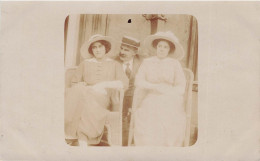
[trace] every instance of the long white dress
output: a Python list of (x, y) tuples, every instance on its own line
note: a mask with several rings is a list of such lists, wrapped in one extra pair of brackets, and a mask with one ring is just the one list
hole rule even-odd
[[(138, 89), (134, 97), (139, 97), (133, 100), (140, 100), (139, 103), (135, 102), (136, 108), (134, 116), (135, 121), (134, 136), (134, 141), (136, 146), (183, 146), (183, 142), (185, 137), (186, 121), (186, 115), (184, 109), (183, 95), (185, 90), (186, 82), (184, 73), (180, 64), (176, 59), (170, 58), (159, 59), (156, 57), (151, 57), (144, 60), (137, 73), (135, 82)], [(163, 84), (165, 90), (160, 92), (156, 90), (147, 89), (147, 86), (152, 83), (153, 84)], [(143, 93), (140, 97), (140, 90), (142, 94)]]
[(117, 102), (113, 95), (116, 92), (112, 89), (106, 89), (107, 93), (100, 93), (94, 90), (93, 85), (102, 82), (120, 80), (124, 84), (125, 90), (128, 86), (128, 79), (124, 73), (121, 64), (111, 59), (107, 59), (103, 62), (99, 62), (94, 58), (92, 59), (87, 59), (82, 62), (77, 69), (72, 79), (72, 82), (76, 83), (84, 81), (85, 85), (81, 84), (78, 84), (67, 89), (65, 97), (65, 134), (67, 139), (74, 139), (85, 140), (89, 144), (98, 144), (100, 141), (103, 134), (104, 127), (107, 115), (109, 111), (108, 108), (113, 102)]

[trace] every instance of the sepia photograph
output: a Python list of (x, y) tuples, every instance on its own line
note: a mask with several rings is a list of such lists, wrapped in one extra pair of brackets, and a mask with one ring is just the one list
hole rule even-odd
[(23, 160), (69, 161), (80, 160), (103, 161), (176, 161), (259, 161), (260, 155), (260, 101), (259, 97), (260, 33), (260, 2), (238, 2), (152, 1), (72, 1), (54, 2), (40, 1), (16, 2), (0, 1), (0, 161)]
[(197, 103), (198, 93), (198, 23), (195, 17), (191, 15), (165, 14), (73, 14), (66, 17), (64, 25), (64, 44), (65, 84), (64, 121), (65, 140), (68, 145), (73, 146), (149, 146), (184, 147), (194, 145), (198, 136), (198, 107)]

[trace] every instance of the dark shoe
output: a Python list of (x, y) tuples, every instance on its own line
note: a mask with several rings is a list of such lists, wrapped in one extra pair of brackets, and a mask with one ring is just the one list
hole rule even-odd
[(88, 146), (110, 146), (108, 143), (108, 131), (106, 127), (104, 127), (104, 130), (101, 140), (99, 144), (94, 144)]
[(78, 139), (65, 139), (66, 143), (71, 146), (79, 146), (79, 144)]
[(102, 141), (98, 144), (92, 145), (88, 145), (91, 146), (111, 146), (106, 142)]

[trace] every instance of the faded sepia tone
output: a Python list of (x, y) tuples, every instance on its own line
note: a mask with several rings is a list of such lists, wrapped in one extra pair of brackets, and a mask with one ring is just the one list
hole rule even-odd
[[(149, 48), (143, 44), (147, 36), (152, 35), (158, 32), (170, 31), (175, 34), (184, 50), (184, 55), (180, 62), (185, 70), (184, 70), (187, 82), (184, 102), (185, 106), (184, 106), (186, 118), (186, 126), (185, 139), (182, 146), (189, 146), (194, 144), (197, 139), (198, 128), (197, 109), (198, 85), (197, 81), (198, 43), (198, 27), (196, 18), (190, 15), (174, 15), (154, 14), (124, 15), (120, 14), (116, 15), (110, 14), (104, 14), (86, 15), (82, 14), (80, 15), (70, 15), (66, 18), (64, 30), (65, 38), (65, 59), (66, 75), (65, 79), (66, 89), (71, 88), (71, 80), (80, 63), (87, 59), (81, 56), (81, 49), (83, 45), (92, 35), (99, 34), (112, 37), (115, 41), (115, 46), (112, 52), (112, 58), (116, 60), (120, 60), (118, 56), (120, 52), (121, 40), (123, 36), (129, 36), (136, 39), (141, 42), (136, 54), (141, 59), (135, 74), (133, 76), (130, 83), (135, 88), (134, 78), (138, 71), (139, 66), (143, 63), (141, 60), (149, 57)], [(105, 126), (105, 131), (99, 145), (113, 145), (134, 146), (134, 121), (130, 111), (133, 111), (132, 104), (134, 97), (139, 94), (134, 92), (134, 88), (131, 93), (127, 92), (124, 95), (124, 100), (121, 107), (118, 102), (119, 109), (116, 110), (120, 116), (118, 122), (111, 124), (107, 123)], [(75, 146), (78, 146), (76, 135), (73, 139), (66, 139), (68, 144)], [(163, 102), (161, 102), (158, 108), (163, 108)], [(171, 116), (173, 117), (177, 117), (177, 112)], [(65, 104), (66, 102), (68, 98), (65, 98)], [(115, 112), (112, 106), (112, 112)], [(171, 99), (175, 99), (173, 95)], [(172, 136), (174, 140), (173, 133)]]
[[(259, 38), (260, 33), (259, 2), (1, 2), (0, 61), (0, 155), (1, 160), (144, 160), (171, 160), (206, 161), (210, 160), (219, 161), (225, 160), (232, 161), (244, 160), (251, 161), (259, 160), (259, 84), (259, 53), (260, 49)], [(65, 85), (64, 80), (65, 76), (64, 63), (64, 21), (69, 14), (89, 14), (126, 14), (161, 13), (173, 15), (178, 14), (184, 14), (193, 15), (198, 20), (198, 80), (199, 84), (198, 105), (198, 138), (195, 144), (186, 148), (170, 147), (114, 147), (110, 148), (102, 147), (96, 148), (88, 147), (83, 150), (81, 148), (68, 146), (64, 140), (64, 101)]]

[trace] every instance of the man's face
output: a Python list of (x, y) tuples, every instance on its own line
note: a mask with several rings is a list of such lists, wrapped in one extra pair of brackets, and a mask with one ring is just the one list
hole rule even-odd
[(120, 59), (124, 62), (126, 62), (132, 59), (136, 53), (136, 50), (131, 47), (125, 45), (121, 45), (120, 54), (119, 52)]

